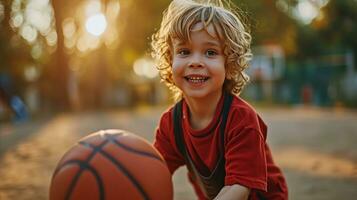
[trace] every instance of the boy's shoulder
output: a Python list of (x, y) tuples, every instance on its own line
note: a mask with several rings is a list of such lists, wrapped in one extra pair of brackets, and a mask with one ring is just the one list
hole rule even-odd
[(257, 113), (255, 109), (246, 101), (242, 98), (234, 95), (232, 104), (230, 110), (234, 112), (238, 112), (241, 115), (257, 115)]
[(261, 132), (263, 137), (266, 138), (267, 128), (267, 126), (263, 120), (252, 106), (246, 101), (241, 98), (236, 96), (237, 97), (234, 97), (230, 111), (230, 116), (228, 120), (231, 126), (231, 128), (242, 129), (246, 128), (245, 129), (249, 128), (253, 129), (258, 130)]
[(175, 104), (174, 104), (172, 105), (171, 105), (165, 110), (161, 113), (160, 122), (160, 124), (164, 123), (167, 124), (173, 120), (173, 111)]

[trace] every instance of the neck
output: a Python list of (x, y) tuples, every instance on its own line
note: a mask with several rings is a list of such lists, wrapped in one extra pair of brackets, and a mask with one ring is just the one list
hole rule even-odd
[(206, 127), (211, 121), (213, 118), (215, 114), (216, 108), (221, 97), (222, 93), (219, 94), (208, 98), (207, 97), (200, 99), (193, 98), (189, 98), (185, 97), (185, 99), (189, 109), (190, 119), (190, 125), (195, 129), (202, 129)]

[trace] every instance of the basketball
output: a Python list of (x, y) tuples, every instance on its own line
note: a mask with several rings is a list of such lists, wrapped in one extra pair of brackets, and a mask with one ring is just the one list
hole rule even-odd
[(162, 157), (156, 149), (144, 139), (126, 131), (120, 130), (106, 130), (99, 131), (83, 138), (66, 153), (59, 162), (52, 176), (49, 194), (51, 200), (150, 200), (173, 200), (173, 187), (171, 179), (171, 175)]

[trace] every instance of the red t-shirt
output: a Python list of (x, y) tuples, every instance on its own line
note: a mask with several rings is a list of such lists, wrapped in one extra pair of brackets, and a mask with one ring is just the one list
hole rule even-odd
[[(229, 185), (238, 184), (247, 187), (251, 189), (250, 200), (258, 199), (257, 193), (258, 189), (262, 195), (267, 199), (288, 199), (286, 182), (279, 168), (274, 164), (270, 150), (266, 142), (267, 131), (267, 127), (251, 106), (240, 98), (235, 96), (232, 102), (229, 113), (225, 132), (224, 153), (226, 161), (225, 168), (226, 172), (225, 185)], [(221, 121), (220, 114), (223, 106), (223, 96), (219, 102), (215, 112), (215, 116), (207, 127), (201, 130), (196, 130), (192, 129), (189, 123), (189, 114), (187, 104), (183, 100), (182, 113), (183, 111), (182, 125), (182, 129), (187, 149), (196, 167), (201, 173), (206, 174), (205, 169), (213, 170), (216, 165), (218, 158), (220, 140), (219, 131)], [(154, 145), (164, 157), (171, 173), (173, 173), (179, 167), (185, 164), (184, 158), (179, 151), (175, 142), (172, 107), (167, 112), (163, 113), (156, 135)], [(205, 199), (197, 184), (188, 175), (193, 185), (196, 193), (200, 199)]]

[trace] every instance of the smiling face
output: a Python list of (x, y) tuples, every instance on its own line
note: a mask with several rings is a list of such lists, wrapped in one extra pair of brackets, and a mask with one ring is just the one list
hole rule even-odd
[(225, 58), (222, 45), (212, 25), (205, 28), (201, 22), (194, 25), (191, 30), (190, 37), (190, 41), (184, 41), (177, 38), (172, 38), (172, 71), (174, 83), (182, 92), (185, 98), (199, 99), (202, 98), (211, 98), (216, 99), (221, 96), (223, 84), (226, 76), (225, 63)]

